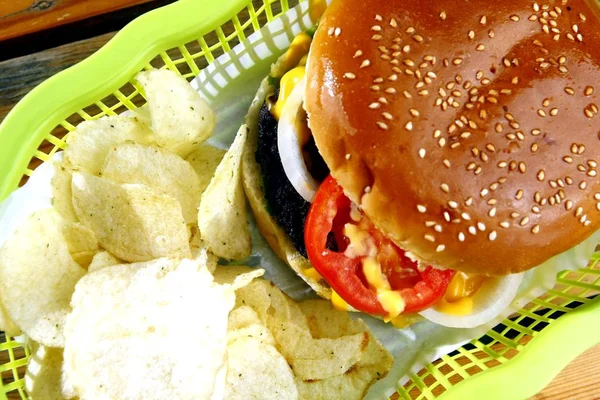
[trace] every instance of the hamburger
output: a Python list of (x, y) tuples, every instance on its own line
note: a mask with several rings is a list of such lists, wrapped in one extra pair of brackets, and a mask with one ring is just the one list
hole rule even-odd
[(248, 114), (249, 138), (244, 152), (243, 171), (246, 191), (260, 230), (273, 248), (320, 296), (331, 299), (337, 306), (404, 323), (417, 313), (448, 326), (472, 327), (496, 318), (515, 296), (523, 273), (584, 241), (600, 227), (600, 183), (596, 175), (600, 141), (596, 84), (600, 79), (600, 29), (597, 12), (586, 0), (567, 0), (544, 3), (528, 0), (449, 2), (333, 0), (313, 30), (298, 35), (264, 81)]

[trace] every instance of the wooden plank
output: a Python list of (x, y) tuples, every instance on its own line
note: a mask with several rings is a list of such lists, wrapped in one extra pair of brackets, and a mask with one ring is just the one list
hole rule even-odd
[(0, 106), (0, 123), (19, 100), (41, 82), (48, 78), (88, 57), (110, 40), (117, 32), (112, 32), (92, 38), (72, 43), (37, 53), (1, 62), (0, 63)]
[(25, 0), (0, 1), (0, 41), (51, 28), (128, 7), (148, 2), (152, 0), (47, 0), (41, 1)]

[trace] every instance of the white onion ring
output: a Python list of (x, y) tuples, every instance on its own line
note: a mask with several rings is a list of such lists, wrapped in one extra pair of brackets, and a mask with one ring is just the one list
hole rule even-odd
[(303, 103), (305, 90), (306, 81), (304, 76), (296, 85), (289, 96), (284, 105), (278, 125), (278, 149), (284, 169), (286, 175), (295, 189), (306, 201), (311, 202), (319, 186), (318, 182), (314, 179), (308, 170), (304, 161), (300, 139), (300, 132), (298, 132), (296, 121)]
[(436, 310), (434, 306), (420, 312), (419, 314), (429, 320), (440, 325), (455, 328), (473, 328), (489, 322), (493, 320), (509, 307), (516, 295), (521, 282), (523, 278), (523, 273), (501, 277), (489, 278), (484, 281), (481, 287), (473, 296), (473, 312), (465, 316), (447, 314)]

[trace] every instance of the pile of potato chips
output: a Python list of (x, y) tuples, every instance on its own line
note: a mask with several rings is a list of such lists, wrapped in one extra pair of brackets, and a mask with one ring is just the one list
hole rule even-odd
[(57, 164), (52, 184), (54, 207), (34, 213), (0, 248), (0, 329), (13, 336), (25, 333), (32, 353), (24, 381), (32, 399), (168, 399), (360, 399), (372, 383), (386, 375), (392, 364), (391, 356), (368, 331), (365, 324), (321, 300), (296, 304), (270, 282), (258, 278), (264, 270), (217, 265), (217, 259), (238, 260), (250, 255), (251, 245), (244, 192), (240, 180), (241, 155), (247, 128), (242, 126), (228, 152), (204, 143), (215, 127), (215, 114), (185, 79), (167, 70), (148, 70), (137, 75), (149, 104), (136, 112), (83, 122), (69, 135), (62, 163)]

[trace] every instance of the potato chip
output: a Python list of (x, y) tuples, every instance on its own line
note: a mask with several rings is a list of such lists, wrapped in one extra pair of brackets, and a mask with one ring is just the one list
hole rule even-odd
[(244, 266), (233, 266), (219, 266), (213, 273), (215, 281), (220, 284), (231, 284), (235, 291), (236, 289), (246, 287), (251, 281), (264, 275), (264, 269), (258, 268), (252, 268)]
[(150, 260), (161, 257), (176, 257), (183, 258), (191, 256), (185, 222), (183, 218), (180, 204), (172, 197), (157, 193), (142, 185), (121, 185), (85, 173), (77, 172), (73, 174), (72, 187), (74, 208), (81, 222), (95, 233), (101, 246), (122, 260), (133, 262)]
[(349, 335), (363, 333), (368, 336), (368, 343), (359, 361), (350, 369), (342, 375), (331, 377), (326, 379), (305, 381), (297, 378), (296, 383), (300, 394), (300, 398), (305, 399), (327, 400), (334, 399), (362, 399), (371, 385), (376, 381), (386, 376), (393, 364), (393, 358), (383, 346), (369, 331), (367, 326), (361, 319), (351, 319), (349, 313), (337, 310), (326, 300), (310, 300), (299, 303), (299, 307), (306, 316), (313, 338), (324, 338), (337, 339)]
[(246, 126), (242, 125), (232, 145), (219, 165), (211, 181), (206, 190), (202, 195), (198, 215), (199, 227), (202, 239), (207, 245), (211, 252), (220, 257), (227, 259), (241, 259), (247, 257), (251, 250), (251, 240), (247, 216), (245, 196), (241, 182), (241, 157), (244, 143), (246, 139)]
[(231, 311), (229, 316), (227, 339), (229, 344), (240, 338), (252, 337), (261, 342), (272, 346), (276, 346), (275, 339), (267, 327), (263, 325), (255, 311), (251, 308), (247, 306), (242, 306)]
[[(81, 398), (88, 399), (106, 398), (131, 399), (210, 399), (215, 389), (215, 381), (225, 362), (226, 352), (226, 335), (228, 315), (235, 302), (233, 288), (213, 283), (212, 275), (196, 261), (188, 260), (178, 261), (164, 258), (148, 262), (115, 266), (98, 270), (85, 276), (77, 285), (72, 301), (73, 310), (67, 318), (65, 333), (64, 372)], [(177, 344), (184, 344), (185, 348), (177, 349)]]
[(202, 265), (206, 265), (209, 271), (213, 274), (217, 267), (218, 259), (215, 255), (209, 252), (205, 245), (200, 238), (199, 231), (196, 230), (192, 235), (190, 242), (190, 246), (192, 254), (192, 258), (199, 261)]
[(293, 400), (298, 398), (298, 393), (292, 372), (284, 357), (272, 346), (261, 342), (253, 337), (243, 337), (236, 340), (227, 347), (228, 368), (225, 394), (224, 398), (230, 400), (267, 400), (271, 399), (276, 400), (284, 399)]
[(67, 223), (63, 228), (63, 235), (66, 241), (71, 255), (76, 262), (82, 267), (87, 268), (91, 262), (93, 257), (99, 250), (97, 238), (93, 231), (79, 222)]
[(215, 114), (208, 104), (190, 85), (184, 78), (169, 70), (152, 70), (139, 73), (136, 78), (143, 87), (147, 98), (152, 122), (152, 127), (159, 145), (172, 151), (183, 157), (187, 156), (195, 147), (210, 136), (215, 125)]
[[(258, 279), (253, 281), (245, 287), (241, 288), (236, 291), (236, 307), (247, 305), (251, 307), (257, 314), (262, 322), (268, 326), (270, 330), (275, 330), (278, 323), (284, 321), (292, 323), (300, 327), (300, 329), (308, 332), (309, 330), (306, 320), (296, 303), (292, 300), (271, 282), (263, 279)], [(230, 268), (229, 266), (223, 268)]]
[(295, 383), (299, 393), (299, 399), (306, 400), (359, 400), (364, 398), (369, 388), (377, 379), (372, 377), (378, 373), (369, 369), (351, 369), (344, 374), (323, 380), (318, 380), (306, 381), (299, 378), (295, 378)]
[(200, 180), (200, 192), (202, 193), (208, 186), (214, 174), (217, 167), (225, 155), (226, 151), (208, 144), (204, 143), (195, 148), (194, 150), (186, 159), (192, 166), (196, 172)]
[(116, 265), (122, 264), (123, 262), (115, 257), (107, 251), (102, 251), (95, 254), (91, 262), (88, 267), (88, 272), (93, 272), (100, 269)]
[(64, 152), (64, 161), (66, 166), (78, 171), (84, 171), (96, 175), (100, 172), (106, 156), (110, 149), (116, 145), (129, 141), (140, 143), (151, 143), (153, 139), (151, 130), (136, 118), (132, 118), (120, 116), (108, 116), (96, 120), (83, 122), (77, 126), (76, 130), (70, 133), (67, 140), (67, 145)]
[(332, 304), (328, 301), (320, 299), (301, 301), (298, 305), (307, 320), (311, 333), (314, 338), (327, 338), (336, 339), (345, 335), (350, 335), (369, 331), (367, 326), (361, 319), (352, 319), (349, 313), (335, 309)]
[(70, 309), (69, 304), (76, 282), (85, 274), (85, 270), (75, 263), (69, 253), (67, 244), (62, 232), (62, 226), (59, 215), (52, 209), (46, 209), (35, 213), (13, 233), (0, 250), (0, 295), (3, 305), (13, 321), (32, 339), (41, 344), (52, 347), (62, 347), (64, 342), (63, 331), (65, 318)]
[(10, 316), (3, 305), (0, 301), (0, 331), (5, 332), (7, 336), (15, 337), (21, 334), (21, 330), (12, 320)]
[(189, 224), (196, 224), (201, 193), (200, 180), (190, 164), (177, 155), (167, 150), (152, 146), (130, 143), (126, 143), (112, 148), (107, 155), (101, 173), (102, 177), (121, 184), (142, 184), (160, 193), (168, 195), (178, 200), (181, 206), (185, 221)]
[(29, 358), (24, 378), (25, 386), (29, 395), (31, 400), (61, 400), (65, 398), (62, 394), (62, 386), (61, 382), (63, 355), (63, 349), (59, 348), (50, 348), (33, 342), (29, 344), (31, 354)]
[(77, 221), (77, 217), (73, 208), (72, 201), (72, 194), (71, 187), (72, 173), (62, 162), (54, 164), (55, 172), (51, 182), (52, 190), (52, 205), (65, 221), (75, 222)]

